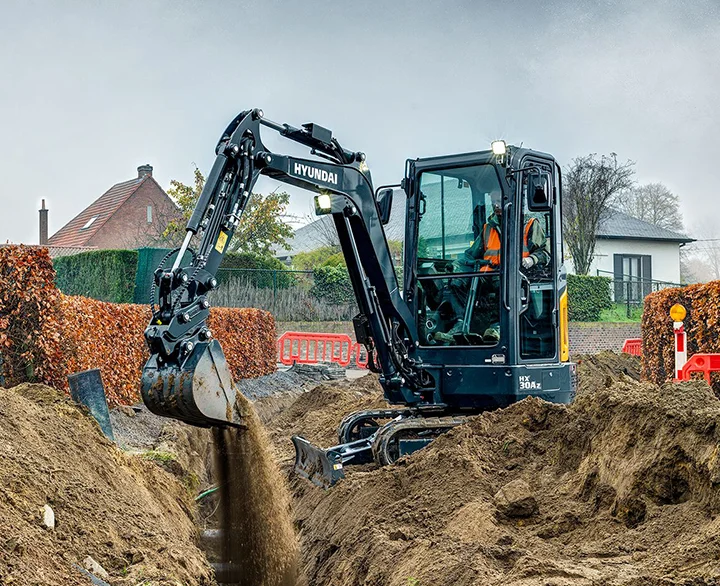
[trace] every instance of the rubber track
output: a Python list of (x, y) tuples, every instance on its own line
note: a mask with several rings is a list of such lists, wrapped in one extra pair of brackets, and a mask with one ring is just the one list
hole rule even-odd
[(348, 436), (349, 432), (359, 423), (364, 419), (392, 419), (404, 415), (408, 416), (412, 414), (412, 410), (408, 408), (400, 408), (396, 409), (370, 410), (354, 412), (348, 415), (342, 420), (338, 429), (338, 436), (339, 444), (349, 443), (351, 440)]
[(409, 430), (414, 431), (436, 431), (438, 435), (466, 422), (469, 419), (465, 417), (411, 417), (413, 418), (388, 423), (380, 428), (373, 443), (372, 449), (375, 461), (378, 465), (383, 466), (394, 463), (389, 452), (389, 448), (394, 438), (398, 433)]

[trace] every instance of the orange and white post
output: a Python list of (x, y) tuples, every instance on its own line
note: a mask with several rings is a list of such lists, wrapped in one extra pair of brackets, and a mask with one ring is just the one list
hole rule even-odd
[(675, 381), (681, 380), (682, 374), (682, 370), (687, 362), (687, 335), (684, 329), (684, 325), (683, 321), (686, 316), (686, 309), (680, 304), (674, 304), (670, 310), (670, 316), (673, 321), (673, 326), (675, 337)]

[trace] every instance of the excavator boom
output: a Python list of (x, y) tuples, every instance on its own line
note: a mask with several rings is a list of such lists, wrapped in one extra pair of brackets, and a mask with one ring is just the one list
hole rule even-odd
[[(260, 110), (244, 111), (227, 127), (216, 147), (216, 159), (187, 227), (186, 237), (171, 267), (161, 264), (154, 276), (152, 321), (144, 333), (152, 355), (143, 369), (142, 396), (149, 409), (159, 415), (170, 417), (198, 426), (242, 425), (234, 409), (235, 390), (220, 346), (207, 326), (210, 304), (207, 295), (218, 286), (216, 274), (258, 178), (263, 175), (318, 193), (326, 207), (319, 210), (333, 215), (362, 317), (366, 343), (388, 380), (408, 380), (422, 385), (423, 376), (406, 357), (405, 344), (416, 337), (412, 315), (401, 297), (386, 238), (381, 226), (377, 204), (364, 154), (344, 149), (328, 130), (315, 124), (306, 124), (300, 129), (266, 120)], [(277, 131), (284, 137), (308, 147), (321, 160), (305, 159), (272, 153), (261, 141), (262, 127)], [(193, 238), (200, 239), (197, 252), (190, 247)], [(187, 254), (191, 254), (191, 263), (182, 266)]]

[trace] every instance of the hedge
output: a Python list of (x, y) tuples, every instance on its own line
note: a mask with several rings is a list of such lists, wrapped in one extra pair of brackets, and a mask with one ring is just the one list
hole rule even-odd
[(12, 386), (28, 380), (57, 380), (60, 376), (60, 331), (55, 327), (56, 309), (61, 295), (54, 284), (55, 273), (47, 250), (22, 246), (0, 246), (0, 355), (1, 359), (0, 382), (5, 385)]
[(337, 304), (355, 302), (355, 298), (347, 268), (344, 266), (321, 266), (313, 270), (314, 283), (311, 289), (311, 293), (316, 299), (330, 303)]
[(605, 277), (578, 275), (568, 275), (568, 312), (570, 321), (599, 321), (601, 310), (612, 308), (610, 290), (611, 279)]
[[(151, 317), (149, 306), (133, 304), (113, 304), (80, 297), (62, 296), (61, 303), (62, 353), (64, 360), (64, 370), (67, 374), (99, 367), (110, 405), (131, 404), (139, 401), (139, 384), (142, 367), (149, 356), (143, 333)], [(269, 313), (255, 309), (213, 308), (208, 321), (209, 327), (222, 346), (234, 379), (251, 378), (274, 372), (276, 364), (276, 340), (274, 320)], [(62, 388), (66, 388), (65, 381), (60, 381)]]
[[(8, 386), (27, 381), (39, 381), (67, 391), (67, 375), (82, 370), (100, 367), (110, 405), (135, 403), (139, 400), (140, 371), (148, 355), (143, 333), (150, 319), (150, 308), (144, 305), (116, 304), (75, 296), (61, 295), (54, 283), (55, 275), (46, 249), (12, 246), (0, 248), (0, 349), (4, 382)], [(254, 377), (273, 372), (276, 364), (275, 325), (271, 314), (257, 309), (211, 308), (209, 326), (223, 346), (234, 379)]]
[[(687, 310), (684, 326), (687, 336), (687, 345), (688, 357), (698, 353), (720, 353), (720, 281), (714, 281), (709, 283), (689, 286), (681, 288), (671, 288), (652, 293), (645, 298), (642, 322), (643, 350), (643, 377), (658, 384), (674, 379), (674, 342), (673, 323), (668, 310), (676, 303), (682, 304)], [(713, 374), (713, 386), (716, 392), (720, 392), (720, 375)]]
[(103, 301), (108, 301), (118, 303), (130, 303), (134, 302), (135, 277), (138, 265), (138, 252), (133, 250), (99, 250), (68, 256), (55, 258), (52, 263), (56, 273), (55, 282), (60, 290), (67, 295), (80, 295)]

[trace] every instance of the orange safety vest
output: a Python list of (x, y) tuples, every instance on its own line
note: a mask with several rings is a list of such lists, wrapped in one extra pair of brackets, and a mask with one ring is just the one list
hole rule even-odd
[(533, 223), (538, 220), (535, 218), (530, 218), (526, 224), (524, 231), (523, 241), (523, 245), (522, 258), (526, 258), (530, 256), (529, 245), (529, 236)]
[(483, 228), (483, 232), (484, 252), (483, 259), (490, 262), (491, 264), (480, 267), (480, 272), (488, 272), (496, 270), (500, 266), (501, 256), (501, 240), (499, 230), (495, 227), (490, 227), (486, 223)]

